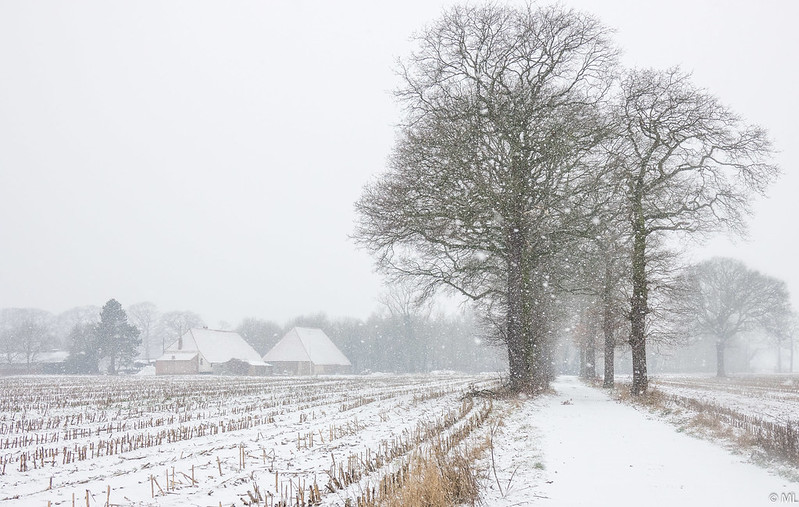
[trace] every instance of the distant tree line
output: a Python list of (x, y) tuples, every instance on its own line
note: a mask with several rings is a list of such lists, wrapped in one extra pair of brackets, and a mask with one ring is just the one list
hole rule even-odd
[(365, 320), (349, 317), (332, 319), (324, 314), (313, 314), (294, 318), (283, 328), (273, 322), (250, 318), (244, 320), (237, 330), (262, 356), (293, 326), (321, 328), (350, 360), (356, 373), (363, 372), (410, 373), (440, 370), (454, 370), (474, 373), (484, 371), (503, 371), (507, 368), (505, 360), (496, 348), (486, 343), (481, 336), (479, 324), (475, 319), (467, 314), (449, 315), (398, 315), (387, 312), (376, 312)]
[[(351, 361), (355, 372), (427, 372), (435, 370), (455, 370), (471, 372), (503, 370), (506, 364), (496, 349), (483, 342), (480, 325), (467, 313), (454, 315), (434, 314), (430, 305), (419, 306), (407, 300), (401, 305), (395, 296), (386, 296), (384, 308), (364, 320), (350, 317), (332, 319), (322, 313), (296, 317), (283, 325), (265, 319), (246, 318), (234, 329), (262, 356), (293, 326), (321, 328)], [(114, 374), (121, 370), (135, 370), (133, 363), (138, 360), (139, 367), (156, 359), (170, 345), (191, 328), (205, 326), (202, 318), (192, 311), (171, 311), (160, 313), (156, 305), (149, 302), (133, 304), (126, 311), (118, 301), (111, 299), (101, 308), (88, 306), (75, 308), (58, 315), (35, 309), (8, 308), (0, 310), (0, 363), (22, 365), (20, 372), (29, 372), (40, 356), (54, 350), (69, 351), (68, 357), (60, 372), (89, 374), (104, 373)]]
[(38, 358), (53, 351), (67, 351), (69, 355), (61, 370), (66, 373), (96, 373), (101, 372), (115, 373), (121, 368), (131, 368), (133, 361), (137, 359), (147, 362), (161, 354), (163, 350), (189, 328), (203, 325), (202, 319), (195, 313), (188, 311), (172, 311), (161, 314), (155, 305), (148, 302), (131, 305), (126, 311), (118, 301), (111, 299), (102, 308), (94, 306), (79, 306), (56, 315), (43, 310), (32, 308), (10, 308), (0, 309), (0, 364), (24, 365), (23, 371), (29, 371)]

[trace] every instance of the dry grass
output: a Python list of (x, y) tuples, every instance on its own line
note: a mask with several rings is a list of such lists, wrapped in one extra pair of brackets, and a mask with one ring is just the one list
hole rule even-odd
[(437, 449), (425, 457), (416, 456), (412, 462), (408, 476), (402, 488), (393, 494), (382, 499), (379, 505), (387, 507), (451, 507), (457, 505), (476, 505), (479, 499), (479, 472), (474, 465), (485, 453), (488, 447), (488, 438), (475, 446), (468, 448), (457, 448), (445, 455)]
[(759, 454), (770, 459), (775, 458), (795, 467), (799, 464), (799, 431), (791, 421), (781, 421), (775, 422), (756, 415), (740, 412), (732, 408), (696, 398), (669, 394), (651, 387), (645, 395), (640, 397), (633, 397), (630, 393), (628, 386), (620, 385), (613, 392), (614, 397), (619, 401), (643, 406), (665, 417), (670, 416), (677, 418), (678, 430), (701, 437), (717, 439), (731, 444), (738, 450), (748, 450), (752, 455)]
[(610, 395), (617, 400), (626, 403), (636, 404), (654, 408), (665, 408), (666, 395), (661, 391), (651, 386), (644, 395), (638, 396), (632, 396), (630, 384), (621, 383), (617, 382)]

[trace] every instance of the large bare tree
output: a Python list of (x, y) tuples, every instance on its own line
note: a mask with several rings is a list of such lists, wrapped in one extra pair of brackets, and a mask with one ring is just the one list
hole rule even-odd
[(381, 268), (396, 276), (413, 278), (427, 293), (443, 287), (475, 300), (500, 313), (498, 332), (507, 346), (512, 390), (537, 392), (547, 387), (551, 362), (546, 349), (546, 308), (552, 297), (547, 289), (552, 257), (568, 235), (567, 226), (575, 227), (596, 174), (588, 169), (594, 148), (607, 132), (596, 107), (608, 88), (608, 75), (615, 63), (616, 52), (609, 40), (609, 31), (591, 16), (558, 7), (510, 7), (491, 4), (481, 7), (454, 7), (415, 38), (417, 50), (400, 64), (403, 83), (397, 94), (407, 112), (387, 172), (366, 188), (356, 206), (360, 219), (355, 233), (359, 243), (375, 253)]
[(650, 276), (647, 264), (654, 243), (665, 234), (703, 232), (724, 228), (739, 232), (743, 229), (751, 195), (762, 193), (779, 171), (770, 163), (771, 149), (767, 134), (762, 128), (747, 124), (706, 91), (695, 86), (684, 72), (674, 68), (665, 71), (649, 70), (632, 70), (623, 78), (616, 111), (618, 130), (610, 149), (612, 161), (619, 171), (631, 236), (632, 292), (630, 314), (631, 326), (630, 341), (633, 361), (633, 394), (645, 393), (648, 385), (646, 357), (646, 334), (649, 305)]
[[(708, 336), (715, 340), (717, 360), (717, 376), (726, 376), (725, 361), (725, 351), (742, 332), (758, 330), (774, 333), (787, 333), (788, 322), (792, 315), (789, 295), (785, 282), (750, 269), (740, 261), (727, 258), (714, 258), (689, 268), (685, 276), (687, 284), (691, 289), (684, 292), (684, 314), (693, 331), (700, 336)], [(782, 322), (785, 327), (777, 325)]]

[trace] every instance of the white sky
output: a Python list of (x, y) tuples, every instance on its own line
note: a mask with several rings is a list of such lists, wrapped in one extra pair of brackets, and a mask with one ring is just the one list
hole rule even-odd
[[(41, 2), (0, 0), (0, 307), (37, 307), (56, 312), (84, 304), (100, 305), (113, 296), (125, 306), (148, 299), (164, 310), (187, 309), (200, 313), (211, 326), (222, 320), (235, 324), (246, 315), (284, 321), (296, 315), (313, 312), (364, 317), (376, 308), (381, 285), (370, 258), (347, 239), (353, 228), (353, 205), (365, 183), (384, 167), (400, 116), (390, 92), (395, 86), (394, 61), (408, 52), (408, 35), (438, 16), (445, 2), (304, 1), (216, 2), (199, 1)], [(719, 239), (700, 252), (736, 256), (751, 266), (787, 280), (796, 302), (799, 294), (799, 243), (797, 239), (799, 139), (797, 4), (788, 0), (632, 2), (579, 0), (564, 5), (588, 10), (615, 29), (628, 65), (664, 67), (679, 64), (736, 111), (771, 130), (785, 174), (766, 201), (757, 205), (749, 243), (735, 246)]]

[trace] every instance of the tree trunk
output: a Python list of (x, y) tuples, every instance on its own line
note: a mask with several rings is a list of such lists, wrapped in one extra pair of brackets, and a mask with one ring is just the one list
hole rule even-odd
[(526, 284), (523, 290), (525, 295), (523, 309), (524, 314), (525, 334), (528, 348), (527, 353), (530, 368), (529, 375), (529, 383), (532, 393), (542, 393), (548, 390), (550, 382), (553, 380), (552, 351), (548, 312), (551, 299), (544, 287), (544, 280), (536, 278), (531, 274), (542, 269), (539, 265), (535, 270), (528, 265), (522, 277)]
[(547, 390), (551, 379), (551, 360), (546, 331), (546, 316), (539, 311), (543, 308), (542, 302), (547, 297), (539, 292), (540, 280), (534, 279), (529, 261), (525, 255), (526, 237), (521, 218), (516, 227), (511, 226), (508, 231), (508, 243), (507, 332), (506, 336), (510, 371), (510, 387), (514, 392), (540, 393)]
[(582, 379), (586, 377), (586, 354), (585, 347), (581, 344), (579, 348), (579, 375)]
[(631, 393), (635, 396), (644, 395), (648, 388), (647, 363), (646, 360), (646, 345), (644, 339), (636, 340), (631, 339), (632, 364), (633, 370), (633, 381), (631, 389)]
[(646, 233), (643, 215), (640, 210), (633, 224), (634, 229), (632, 267), (632, 292), (630, 317), (631, 321), (631, 333), (629, 342), (632, 350), (633, 379), (631, 393), (635, 396), (644, 394), (648, 387), (648, 378), (647, 373), (645, 328), (648, 309), (648, 293), (646, 269)]
[(781, 373), (782, 371), (782, 346), (781, 341), (779, 338), (777, 341), (777, 373)]
[(603, 322), (602, 326), (604, 341), (604, 364), (603, 387), (608, 388), (614, 388), (615, 365), (614, 363), (615, 357), (615, 341), (613, 325), (613, 309), (611, 297), (609, 289), (610, 278), (612, 275), (610, 265), (606, 269), (606, 275), (605, 288), (603, 296), (604, 303), (603, 314)]
[(550, 341), (546, 336), (542, 334), (540, 343), (538, 344), (537, 369), (537, 375), (533, 377), (534, 383), (534, 387), (537, 393), (542, 393), (548, 390), (552, 381), (555, 379), (553, 364), (552, 346)]
[(726, 344), (724, 340), (720, 339), (716, 341), (717, 363), (717, 377), (726, 377), (725, 365), (724, 361), (725, 357), (725, 352)]
[(606, 335), (604, 346), (604, 363), (603, 386), (605, 388), (613, 388), (615, 380), (615, 344), (611, 336), (610, 342)]
[(596, 354), (595, 337), (591, 336), (589, 340), (586, 344), (585, 353), (585, 366), (584, 375), (586, 379), (592, 380), (596, 378)]
[(789, 341), (790, 345), (790, 349), (789, 364), (790, 367), (789, 372), (792, 373), (794, 372), (794, 341), (793, 336), (791, 336)]
[(510, 376), (509, 381), (512, 392), (520, 392), (529, 390), (529, 371), (527, 360), (524, 331), (523, 302), (523, 291), (522, 258), (523, 240), (519, 227), (511, 227), (508, 233), (508, 243), (509, 247), (508, 260), (506, 334), (506, 341), (508, 349), (509, 371)]

